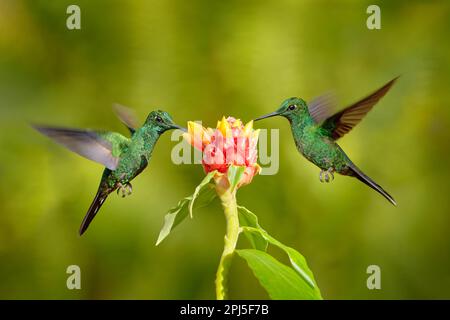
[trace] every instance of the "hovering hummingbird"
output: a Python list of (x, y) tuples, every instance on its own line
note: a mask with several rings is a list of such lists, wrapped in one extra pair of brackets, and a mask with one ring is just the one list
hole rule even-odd
[(36, 130), (76, 153), (91, 160), (95, 161), (105, 166), (97, 193), (83, 220), (79, 232), (80, 236), (84, 233), (102, 205), (110, 193), (116, 190), (122, 193), (122, 197), (132, 194), (132, 186), (130, 181), (142, 172), (147, 166), (158, 138), (167, 130), (176, 129), (186, 130), (174, 123), (171, 117), (167, 112), (159, 110), (150, 112), (144, 124), (140, 128), (132, 111), (124, 106), (116, 105), (114, 107), (117, 117), (129, 128), (131, 139), (116, 132), (85, 130), (33, 125)]
[(318, 97), (308, 104), (302, 99), (294, 97), (284, 101), (276, 111), (255, 119), (255, 121), (275, 116), (283, 116), (289, 120), (297, 149), (305, 157), (321, 169), (319, 176), (320, 182), (331, 182), (334, 178), (334, 172), (349, 176), (355, 177), (382, 195), (395, 206), (395, 200), (385, 190), (366, 175), (353, 163), (336, 142), (341, 137), (347, 133), (359, 123), (362, 119), (389, 90), (395, 82), (398, 76), (370, 95), (337, 113), (333, 114), (333, 101), (326, 95)]

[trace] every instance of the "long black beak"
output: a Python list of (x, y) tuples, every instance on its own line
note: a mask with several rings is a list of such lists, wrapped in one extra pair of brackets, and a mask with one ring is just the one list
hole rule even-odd
[(267, 118), (276, 116), (281, 115), (277, 112), (273, 112), (262, 116), (255, 119), (253, 120), (256, 121), (261, 120)]
[(178, 125), (174, 124), (172, 124), (172, 128), (174, 129), (178, 129), (184, 132), (187, 132), (187, 129)]

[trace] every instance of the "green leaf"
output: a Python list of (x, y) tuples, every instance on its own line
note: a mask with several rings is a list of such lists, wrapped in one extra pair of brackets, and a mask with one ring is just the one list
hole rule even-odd
[(242, 206), (238, 206), (239, 219), (242, 230), (251, 243), (254, 248), (259, 250), (266, 251), (267, 243), (269, 243), (283, 250), (288, 256), (291, 264), (294, 269), (311, 288), (317, 291), (317, 292), (320, 297), (320, 291), (316, 285), (312, 271), (308, 267), (306, 260), (299, 252), (292, 248), (283, 244), (271, 236), (260, 226), (256, 215), (246, 208)]
[(283, 264), (265, 252), (253, 249), (243, 249), (239, 250), (236, 250), (239, 256), (246, 260), (247, 263), (260, 283), (268, 293), (271, 299), (321, 299), (320, 294), (305, 283), (299, 275), (291, 268)]
[(217, 170), (211, 172), (209, 172), (195, 189), (191, 200), (190, 198), (189, 207), (189, 213), (191, 218), (193, 218), (193, 207), (194, 203), (200, 192), (205, 186), (209, 184), (210, 181), (214, 176), (217, 172)]
[(234, 190), (242, 178), (244, 174), (245, 170), (245, 166), (239, 166), (231, 165), (228, 169), (227, 177), (230, 184), (230, 187), (231, 191), (235, 191)]
[(312, 271), (309, 268), (304, 257), (300, 253), (294, 249), (283, 244), (268, 234), (265, 230), (256, 228), (248, 227), (242, 227), (242, 230), (245, 232), (257, 233), (261, 235), (271, 244), (283, 250), (288, 256), (291, 264), (294, 269), (307, 284), (320, 296), (320, 291), (316, 285)]
[(266, 251), (267, 243), (275, 246), (284, 251), (288, 255), (291, 265), (301, 278), (319, 298), (321, 297), (319, 288), (316, 284), (312, 271), (308, 267), (306, 260), (299, 252), (292, 248), (285, 245), (271, 236), (259, 225), (257, 216), (249, 210), (242, 206), (238, 206), (238, 210), (241, 229), (251, 243), (254, 248), (262, 251)]
[[(189, 212), (189, 204), (193, 202), (193, 195), (181, 199), (175, 207), (171, 208), (164, 218), (164, 223), (157, 240), (156, 245), (158, 245), (169, 235), (172, 230), (188, 216)], [(212, 184), (206, 184), (201, 188), (197, 194), (195, 204), (195, 209), (208, 205), (216, 196), (215, 186)]]
[[(241, 227), (251, 227), (263, 230), (258, 223), (258, 219), (256, 215), (243, 206), (237, 206), (238, 210), (239, 218), (239, 222)], [(251, 244), (253, 248), (262, 251), (266, 251), (268, 245), (268, 241), (260, 234), (256, 232), (243, 232)]]

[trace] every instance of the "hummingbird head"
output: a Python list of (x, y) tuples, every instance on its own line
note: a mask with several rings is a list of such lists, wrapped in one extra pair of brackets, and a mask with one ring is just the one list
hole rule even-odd
[(148, 116), (145, 122), (145, 125), (149, 126), (156, 129), (160, 134), (161, 134), (168, 130), (175, 129), (179, 129), (183, 131), (187, 131), (186, 129), (174, 123), (171, 117), (167, 112), (160, 110), (155, 110), (157, 111), (152, 111)]
[(293, 98), (286, 99), (276, 111), (262, 116), (253, 120), (256, 121), (261, 120), (267, 118), (275, 116), (282, 116), (288, 119), (299, 115), (304, 113), (305, 111), (308, 112), (308, 108), (306, 103), (303, 99), (295, 97), (291, 97)]

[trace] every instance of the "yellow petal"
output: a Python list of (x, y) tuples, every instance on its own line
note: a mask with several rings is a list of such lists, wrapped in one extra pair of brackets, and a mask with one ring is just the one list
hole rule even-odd
[(205, 130), (205, 128), (200, 124), (192, 121), (188, 121), (188, 130), (189, 134), (193, 135), (196, 134), (203, 134), (203, 133)]
[(239, 128), (243, 126), (241, 125), (243, 125), (241, 120), (240, 119), (236, 119), (232, 126), (234, 128)]
[(258, 139), (260, 131), (260, 129), (256, 129), (258, 130), (254, 130), (252, 133), (252, 138), (257, 139)]
[(202, 140), (203, 145), (207, 145), (207, 144), (211, 143), (211, 135), (208, 129), (206, 129), (203, 131)]
[(230, 130), (230, 126), (228, 122), (224, 116), (223, 116), (222, 120), (218, 123), (218, 125), (217, 129), (219, 129), (224, 137), (226, 136), (228, 131)]
[(249, 136), (253, 129), (253, 120), (252, 120), (246, 124), (243, 131), (244, 131), (244, 136), (247, 137)]

